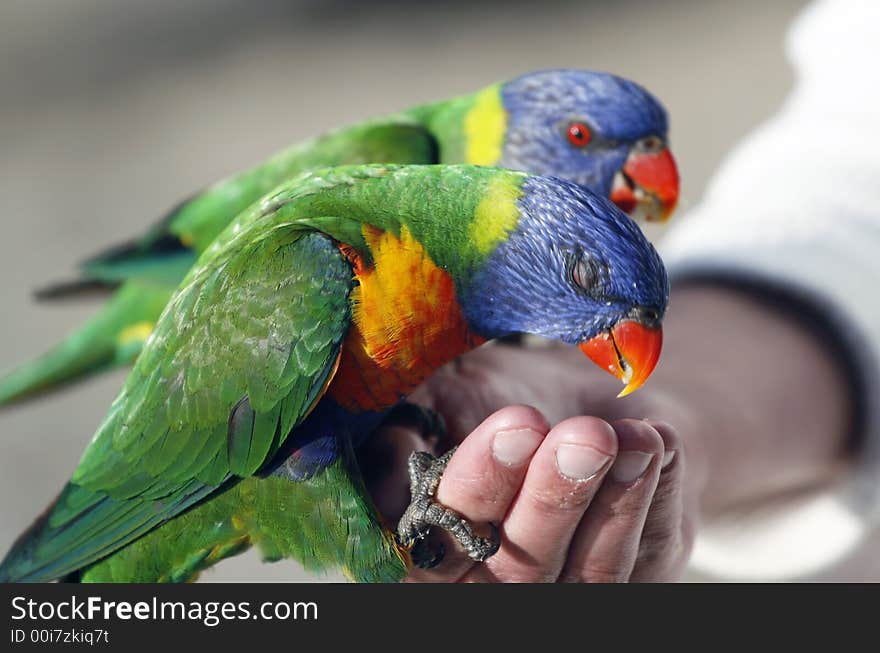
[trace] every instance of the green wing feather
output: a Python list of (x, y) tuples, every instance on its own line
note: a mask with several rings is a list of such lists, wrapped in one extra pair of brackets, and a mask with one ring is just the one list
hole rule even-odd
[(307, 480), (298, 482), (276, 475), (250, 477), (208, 498), (126, 546), (83, 570), (79, 578), (83, 582), (181, 582), (194, 580), (198, 573), (225, 558), (255, 546), (267, 561), (293, 559), (315, 573), (339, 568), (357, 582), (396, 582), (406, 575), (407, 567), (389, 532), (384, 528), (360, 476), (350, 441), (345, 439), (340, 457), (323, 471)]
[[(255, 472), (269, 458), (320, 397), (334, 373), (342, 340), (351, 320), (348, 296), (352, 283), (350, 267), (327, 237), (287, 224), (257, 238), (239, 237), (200, 261), (163, 314), (141, 357), (66, 487), (52, 508), (18, 541), (0, 567), (0, 580), (47, 580), (70, 573), (110, 553), (203, 499), (221, 486)], [(252, 415), (229, 426), (231, 412), (245, 396)]]

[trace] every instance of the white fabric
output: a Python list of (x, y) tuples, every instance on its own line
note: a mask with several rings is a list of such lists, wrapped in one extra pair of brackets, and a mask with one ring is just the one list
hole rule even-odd
[[(880, 385), (875, 385), (880, 354), (880, 0), (824, 0), (810, 5), (791, 27), (786, 46), (796, 77), (795, 87), (780, 112), (738, 146), (721, 165), (700, 205), (677, 222), (659, 245), (672, 275), (696, 272), (731, 272), (765, 279), (803, 291), (828, 310), (858, 346), (868, 390), (868, 442), (880, 452)], [(854, 501), (851, 485), (816, 493), (811, 499), (754, 516), (751, 522), (741, 515), (707, 527), (701, 535), (693, 556), (694, 567), (720, 578), (767, 579), (813, 577), (851, 553), (875, 525), (870, 508), (877, 493), (870, 491), (868, 500)], [(872, 458), (859, 479), (876, 490), (880, 476)]]

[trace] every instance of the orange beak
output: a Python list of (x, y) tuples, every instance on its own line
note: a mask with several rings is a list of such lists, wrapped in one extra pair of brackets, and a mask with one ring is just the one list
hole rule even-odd
[(625, 212), (637, 219), (660, 222), (667, 220), (676, 206), (679, 193), (679, 177), (676, 163), (667, 147), (657, 153), (634, 152), (630, 154), (622, 170), (615, 176), (611, 192), (610, 199)]
[(609, 331), (604, 332), (578, 345), (582, 352), (600, 367), (621, 380), (625, 386), (617, 397), (623, 397), (635, 391), (644, 383), (653, 371), (658, 361), (662, 346), (662, 329), (658, 327), (647, 327), (633, 320), (623, 320)]

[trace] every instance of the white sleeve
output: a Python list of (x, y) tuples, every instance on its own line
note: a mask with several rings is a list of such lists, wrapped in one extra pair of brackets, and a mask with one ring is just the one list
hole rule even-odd
[[(763, 544), (750, 547), (740, 538), (732, 536), (729, 524), (719, 531), (713, 544), (711, 527), (695, 549), (694, 563), (725, 560), (726, 570), (740, 569), (743, 577), (760, 577), (759, 567), (791, 576), (813, 573), (845, 554), (878, 522), (876, 508), (880, 503), (880, 280), (880, 4), (880, 0), (824, 0), (810, 5), (790, 28), (786, 51), (796, 73), (795, 87), (780, 112), (733, 150), (716, 173), (701, 204), (675, 223), (659, 246), (673, 279), (720, 276), (755, 281), (788, 290), (823, 310), (851, 352), (863, 391), (865, 442), (861, 472), (847, 487), (819, 496), (813, 510), (802, 505), (799, 520), (792, 520), (792, 509), (784, 511), (785, 529), (774, 537), (756, 527)], [(733, 550), (771, 557), (748, 572), (749, 563), (736, 558)], [(813, 537), (823, 551), (804, 551)], [(730, 555), (725, 558), (723, 542), (729, 543)], [(740, 524), (734, 530), (742, 535), (748, 530)]]

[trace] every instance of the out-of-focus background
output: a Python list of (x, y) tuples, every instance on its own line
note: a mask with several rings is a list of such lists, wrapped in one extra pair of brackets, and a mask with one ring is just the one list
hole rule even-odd
[[(804, 1), (644, 0), (449, 1), (441, 3), (338, 0), (210, 0), (130, 2), (122, 0), (4, 0), (0, 5), (0, 312), (0, 369), (37, 354), (87, 317), (97, 304), (38, 305), (31, 300), (31, 289), (71, 276), (76, 262), (106, 245), (135, 235), (180, 199), (216, 179), (257, 162), (281, 147), (328, 129), (426, 101), (463, 93), (534, 69), (575, 66), (609, 71), (640, 81), (663, 101), (672, 116), (671, 140), (684, 179), (681, 212), (698, 201), (709, 177), (727, 150), (778, 107), (793, 82), (783, 54), (784, 31)], [(51, 397), (0, 412), (0, 551), (5, 551), (14, 538), (61, 488), (125, 377), (122, 370)], [(292, 562), (261, 565), (252, 552), (221, 564), (201, 578), (210, 581), (311, 579)]]

